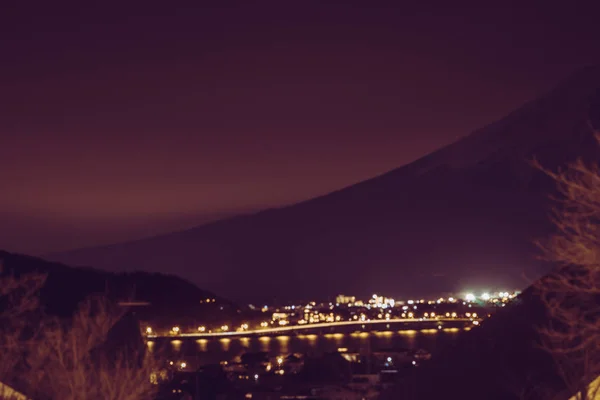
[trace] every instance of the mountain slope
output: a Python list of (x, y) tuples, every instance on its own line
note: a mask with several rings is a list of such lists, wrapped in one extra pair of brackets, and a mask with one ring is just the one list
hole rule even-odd
[(545, 176), (531, 167), (528, 161), (535, 157), (551, 169), (581, 156), (597, 161), (600, 155), (589, 126), (590, 100), (600, 87), (600, 68), (589, 68), (576, 75), (542, 98), (530, 103), (503, 119), (410, 164), (364, 182), (300, 204), (217, 222), (186, 231), (125, 244), (81, 250), (53, 256), (56, 260), (119, 270), (137, 268), (154, 271), (170, 270), (206, 287), (228, 296), (261, 298), (265, 293), (287, 298), (350, 292), (360, 294), (378, 291), (396, 295), (423, 294), (440, 290), (458, 290), (492, 284), (525, 287), (524, 273), (534, 278), (539, 272), (531, 241), (548, 233), (547, 213), (553, 185)]
[[(140, 319), (150, 322), (155, 326), (185, 323), (189, 321), (205, 321), (209, 318), (223, 318), (237, 314), (237, 307), (232, 303), (198, 287), (187, 281), (172, 275), (137, 272), (117, 274), (90, 268), (74, 268), (61, 264), (46, 261), (38, 258), (0, 251), (1, 274), (18, 274), (35, 273), (47, 274), (46, 282), (40, 293), (40, 303), (48, 314), (66, 317), (71, 315), (77, 305), (87, 297), (96, 294), (106, 295), (111, 300), (130, 303), (149, 303), (144, 306), (131, 307)], [(207, 297), (216, 300), (206, 305), (204, 301)]]

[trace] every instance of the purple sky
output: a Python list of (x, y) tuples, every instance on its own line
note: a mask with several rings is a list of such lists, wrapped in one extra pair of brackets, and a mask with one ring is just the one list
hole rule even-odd
[(597, 12), (589, 5), (554, 7), (551, 2), (538, 2), (541, 8), (517, 6), (522, 2), (479, 2), (475, 8), (444, 1), (435, 7), (413, 5), (394, 8), (351, 6), (378, 2), (276, 1), (213, 2), (230, 6), (220, 8), (174, 7), (175, 2), (98, 2), (102, 7), (92, 8), (83, 0), (67, 7), (51, 1), (16, 2), (0, 12), (0, 167), (0, 248), (34, 254), (130, 239), (193, 226), (210, 218), (307, 199), (368, 178), (410, 162), (498, 118), (545, 91), (582, 66), (599, 63)]

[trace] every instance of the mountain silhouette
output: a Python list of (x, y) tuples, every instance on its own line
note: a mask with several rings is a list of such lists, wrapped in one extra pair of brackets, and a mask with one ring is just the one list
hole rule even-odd
[[(0, 250), (1, 275), (13, 275), (18, 277), (23, 274), (38, 273), (46, 276), (45, 284), (40, 291), (40, 304), (43, 311), (50, 315), (65, 318), (70, 317), (82, 301), (91, 297), (100, 295), (115, 303), (121, 303), (142, 321), (151, 322), (154, 327), (161, 326), (169, 327), (173, 324), (197, 323), (198, 321), (207, 322), (237, 315), (237, 306), (231, 302), (199, 288), (184, 279), (171, 275), (145, 272), (113, 273), (91, 268), (75, 268), (58, 263), (50, 262), (34, 257), (11, 253)], [(215, 299), (209, 303), (204, 302), (206, 298)]]
[(530, 163), (535, 158), (548, 169), (555, 169), (579, 157), (592, 161), (600, 159), (600, 154), (592, 128), (600, 126), (600, 67), (590, 67), (579, 72), (542, 97), (525, 105), (504, 118), (414, 162), (369, 180), (302, 203), (220, 221), (184, 231), (137, 241), (52, 255), (53, 259), (76, 265), (89, 265), (118, 271), (137, 269), (175, 273), (230, 298), (305, 298), (315, 296), (332, 296), (339, 292), (361, 295), (378, 292), (405, 297), (448, 291), (524, 287), (544, 271), (536, 257), (534, 240), (546, 236), (552, 228), (547, 219), (555, 184)]

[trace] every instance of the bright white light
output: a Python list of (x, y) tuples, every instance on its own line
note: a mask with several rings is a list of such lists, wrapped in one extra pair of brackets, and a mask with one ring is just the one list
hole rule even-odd
[(258, 380), (259, 376), (258, 374), (255, 374), (254, 377), (255, 380)]
[(412, 361), (412, 365), (416, 365), (416, 361)]
[(182, 369), (185, 369), (187, 365), (185, 362), (181, 362), (180, 366), (181, 366)]
[(466, 293), (465, 300), (470, 301), (475, 301), (476, 298), (475, 297), (472, 293), (468, 293), (467, 295)]
[(482, 300), (488, 301), (490, 298), (490, 297), (489, 293), (483, 293), (481, 297)]

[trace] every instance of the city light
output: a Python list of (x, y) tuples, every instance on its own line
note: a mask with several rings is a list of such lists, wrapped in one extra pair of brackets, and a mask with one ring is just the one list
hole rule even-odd
[[(179, 337), (222, 337), (251, 334), (254, 332), (263, 334), (272, 333), (349, 325), (362, 325), (363, 331), (369, 325), (385, 323), (388, 330), (393, 329), (391, 324), (400, 322), (429, 323), (434, 331), (441, 330), (443, 322), (451, 319), (455, 322), (466, 322), (468, 330), (472, 325), (480, 325), (483, 318), (491, 316), (493, 308), (503, 307), (519, 294), (515, 291), (499, 291), (497, 292), (482, 292), (481, 296), (476, 297), (472, 293), (451, 297), (438, 297), (434, 299), (408, 300), (409, 306), (402, 300), (396, 300), (380, 295), (376, 295), (364, 302), (352, 296), (339, 297), (338, 302), (317, 302), (313, 301), (279, 306), (267, 306), (270, 314), (264, 315), (262, 322), (257, 321), (243, 322), (233, 327), (229, 324), (212, 326), (202, 325), (190, 330), (175, 325), (168, 331), (147, 326), (145, 330), (148, 340), (169, 335)], [(479, 307), (491, 308), (483, 312), (483, 316), (478, 318), (477, 313), (471, 312)], [(465, 300), (456, 302), (457, 297)]]

